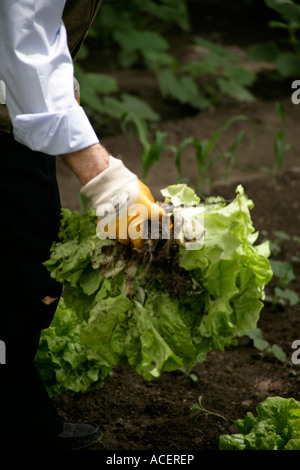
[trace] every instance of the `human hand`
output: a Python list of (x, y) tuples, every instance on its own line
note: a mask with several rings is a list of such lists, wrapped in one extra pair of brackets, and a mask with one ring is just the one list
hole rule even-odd
[(90, 181), (82, 188), (81, 193), (90, 199), (93, 207), (95, 207), (98, 218), (99, 237), (116, 239), (123, 244), (127, 244), (132, 243), (135, 248), (140, 249), (144, 244), (144, 233), (145, 223), (149, 220), (160, 220), (165, 214), (165, 210), (156, 204), (149, 188), (137, 178), (138, 177), (125, 167), (122, 161), (109, 155), (109, 163), (106, 169)]

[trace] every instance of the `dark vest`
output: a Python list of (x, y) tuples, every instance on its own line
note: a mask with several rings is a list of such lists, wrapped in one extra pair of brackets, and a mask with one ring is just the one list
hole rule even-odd
[[(77, 54), (88, 32), (88, 30), (94, 20), (102, 2), (102, 0), (66, 0), (66, 2), (63, 14), (63, 19), (67, 32), (69, 49), (73, 59)], [(6, 105), (0, 105), (0, 130), (10, 132), (11, 128), (11, 122), (7, 110)]]

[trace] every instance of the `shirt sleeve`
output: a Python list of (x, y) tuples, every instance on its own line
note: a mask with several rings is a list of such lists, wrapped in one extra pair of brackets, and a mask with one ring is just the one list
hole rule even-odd
[(6, 103), (12, 122), (15, 139), (33, 150), (39, 151), (52, 155), (66, 154), (87, 147), (99, 141), (83, 109), (77, 102), (74, 95), (73, 78), (74, 71), (72, 59), (68, 48), (66, 31), (62, 18), (65, 0), (0, 0), (0, 79), (5, 83), (6, 93)]

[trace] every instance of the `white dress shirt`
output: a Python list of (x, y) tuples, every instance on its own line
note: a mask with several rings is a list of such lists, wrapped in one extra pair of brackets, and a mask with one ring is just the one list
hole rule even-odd
[(43, 152), (50, 155), (58, 155), (80, 150), (99, 141), (83, 109), (77, 102), (74, 96), (73, 77), (73, 62), (68, 48), (66, 30), (62, 20), (62, 14), (66, 0), (0, 0), (0, 94), (1, 102), (5, 101), (12, 121), (14, 137), (19, 142), (34, 150)]
[(6, 102), (6, 95), (5, 84), (4, 82), (0, 80), (0, 104), (5, 104)]

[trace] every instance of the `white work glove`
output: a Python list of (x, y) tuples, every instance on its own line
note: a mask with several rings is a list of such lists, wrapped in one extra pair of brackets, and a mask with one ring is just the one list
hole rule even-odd
[(140, 181), (136, 175), (126, 168), (121, 160), (109, 155), (109, 163), (106, 169), (90, 181), (81, 189), (81, 193), (85, 196), (90, 199), (92, 206), (96, 209), (96, 213), (98, 217), (98, 226), (99, 230), (98, 235), (102, 238), (113, 238), (124, 244), (132, 243), (135, 248), (141, 248), (144, 243), (143, 233), (145, 220), (157, 220), (165, 214), (164, 209), (155, 203), (154, 199), (148, 187)]

